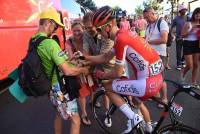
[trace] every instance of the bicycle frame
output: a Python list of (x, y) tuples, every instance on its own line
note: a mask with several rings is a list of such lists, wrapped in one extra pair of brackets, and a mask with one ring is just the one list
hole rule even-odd
[[(160, 98), (156, 97), (151, 97), (152, 100), (158, 103), (163, 105), (164, 107), (164, 109), (159, 120), (157, 125), (155, 127), (152, 133), (153, 134), (158, 134), (158, 133), (160, 129), (159, 129), (161, 125), (166, 118), (168, 114), (169, 113), (171, 121), (171, 125), (175, 126), (179, 125), (183, 125), (183, 123), (181, 123), (176, 119), (175, 114), (171, 109), (173, 103), (177, 95), (181, 93), (185, 93), (189, 95), (198, 100), (200, 100), (200, 94), (199, 94), (195, 91), (195, 87), (193, 87), (190, 85), (181, 85), (173, 81), (167, 80), (165, 80), (175, 85), (176, 89), (177, 89), (170, 98), (170, 100), (167, 105), (163, 102), (162, 102)], [(109, 109), (106, 116), (110, 116), (111, 115), (116, 111), (117, 107), (113, 104), (112, 104)], [(130, 101), (127, 96), (121, 95), (121, 96), (126, 102), (128, 104), (132, 107), (134, 107)], [(104, 92), (106, 95), (106, 92), (113, 92), (111, 91), (107, 91), (104, 89), (102, 84), (100, 84), (99, 83), (98, 88), (101, 88), (102, 91), (99, 92)], [(142, 129), (139, 125), (138, 127), (133, 128), (137, 130)], [(108, 131), (104, 129), (107, 133), (109, 133)], [(199, 131), (197, 130), (193, 129), (197, 132)]]
[[(170, 110), (171, 107), (177, 95), (183, 92), (189, 95), (198, 100), (200, 100), (200, 95), (192, 89), (196, 89), (190, 85), (181, 85), (175, 82), (170, 80), (165, 80), (175, 85), (177, 89), (173, 94), (171, 97), (169, 102), (168, 103), (168, 104), (163, 103), (160, 99), (160, 98), (155, 97), (151, 97), (151, 99), (163, 105), (164, 107), (164, 109), (160, 118), (157, 125), (156, 126), (152, 133), (155, 134), (157, 134), (157, 132), (159, 129), (159, 128), (166, 117), (167, 117), (168, 113), (170, 114), (170, 118), (172, 123), (174, 126), (180, 124), (180, 122), (174, 117), (174, 113)], [(174, 118), (173, 119), (175, 120), (172, 120), (171, 116), (173, 116)]]

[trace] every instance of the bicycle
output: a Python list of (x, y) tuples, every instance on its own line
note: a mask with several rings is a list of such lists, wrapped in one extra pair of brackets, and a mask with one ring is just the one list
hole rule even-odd
[[(170, 80), (165, 80), (173, 84), (176, 88), (177, 89), (170, 98), (168, 104), (166, 104), (160, 100), (160, 98), (155, 97), (151, 97), (152, 100), (164, 106), (164, 111), (163, 109), (162, 115), (158, 121), (156, 126), (154, 128), (152, 134), (169, 134), (173, 133), (178, 134), (176, 133), (195, 134), (200, 134), (200, 131), (191, 127), (185, 125), (180, 121), (178, 120), (176, 116), (180, 116), (183, 110), (183, 108), (179, 105), (177, 105), (174, 101), (177, 95), (183, 92), (189, 95), (198, 100), (200, 100), (200, 94), (199, 94), (194, 90), (197, 90), (197, 88), (192, 86), (193, 85), (181, 85), (175, 82)], [(123, 126), (121, 125), (127, 124), (122, 120), (118, 121), (117, 119), (123, 119), (118, 117), (119, 116), (123, 116), (118, 114), (118, 116), (113, 118), (117, 110), (117, 107), (113, 104), (111, 104), (108, 110), (102, 107), (100, 108), (95, 107), (95, 105), (93, 105), (93, 115), (95, 119), (100, 127), (105, 132), (109, 134), (114, 134), (111, 132), (115, 130), (112, 129), (118, 129)], [(94, 94), (93, 103), (94, 104), (98, 101), (100, 102), (103, 95), (107, 94), (107, 92), (113, 92), (111, 91), (106, 91), (103, 86), (102, 84), (98, 84), (99, 90)], [(130, 133), (137, 134), (145, 134), (144, 130), (142, 126), (142, 123), (139, 123), (138, 125), (134, 127)], [(112, 119), (116, 124), (112, 127), (114, 128), (109, 128), (104, 125), (103, 120), (106, 117), (112, 118)], [(169, 112), (171, 123), (160, 128), (163, 122), (166, 118), (168, 114)], [(129, 106), (134, 109), (134, 108), (133, 104), (129, 101), (128, 97), (122, 95), (122, 97)], [(105, 115), (105, 111), (107, 111)], [(120, 122), (121, 124), (118, 123)]]

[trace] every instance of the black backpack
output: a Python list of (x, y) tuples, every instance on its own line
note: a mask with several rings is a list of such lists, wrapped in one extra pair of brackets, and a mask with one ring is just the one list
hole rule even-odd
[[(171, 46), (173, 41), (173, 39), (172, 32), (169, 32), (168, 35), (167, 44), (166, 42), (167, 46)], [(163, 20), (162, 16), (161, 19), (160, 17), (157, 23), (157, 27), (159, 32), (160, 32), (160, 27), (162, 19)]]
[[(43, 40), (48, 39), (48, 37), (42, 36), (41, 35), (38, 39), (32, 38), (29, 42), (29, 48), (27, 53), (25, 57), (22, 61), (22, 62), (19, 66), (18, 71), (19, 69), (19, 84), (22, 89), (27, 96), (33, 96), (35, 97), (42, 96), (48, 93), (51, 89), (51, 80), (49, 79), (44, 71), (44, 67), (43, 66), (40, 58), (37, 52), (37, 49), (39, 45)], [(52, 78), (53, 73), (54, 69), (52, 69), (51, 78)]]

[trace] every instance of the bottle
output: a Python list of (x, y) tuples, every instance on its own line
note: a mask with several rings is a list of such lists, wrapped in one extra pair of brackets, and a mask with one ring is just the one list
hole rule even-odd
[(55, 98), (56, 96), (57, 98), (57, 100), (62, 101), (64, 100), (64, 96), (61, 90), (60, 91), (60, 86), (61, 85), (58, 84), (54, 85), (52, 90)]

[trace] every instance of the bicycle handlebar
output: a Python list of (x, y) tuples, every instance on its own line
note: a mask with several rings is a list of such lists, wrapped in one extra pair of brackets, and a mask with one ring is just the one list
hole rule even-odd
[(173, 96), (176, 96), (178, 93), (183, 92), (187, 93), (188, 94), (194, 98), (198, 100), (200, 100), (200, 94), (195, 91), (196, 90), (200, 90), (200, 89), (190, 84), (180, 84), (174, 81), (170, 80), (165, 79), (167, 80), (164, 81), (172, 83), (178, 90), (176, 90), (173, 94)]

